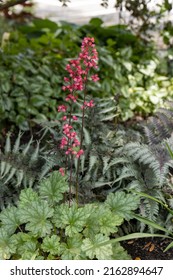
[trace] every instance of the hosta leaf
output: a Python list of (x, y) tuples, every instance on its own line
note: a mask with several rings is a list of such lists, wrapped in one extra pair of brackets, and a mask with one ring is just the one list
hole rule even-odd
[(108, 244), (103, 246), (102, 243), (109, 241), (109, 238), (100, 233), (96, 235), (91, 239), (89, 238), (84, 239), (81, 248), (82, 250), (91, 260), (95, 258), (95, 256), (98, 260), (105, 259), (111, 259), (111, 257), (113, 253), (111, 244)]
[(53, 209), (49, 207), (48, 203), (45, 201), (32, 201), (28, 207), (19, 209), (20, 219), (22, 223), (27, 223), (26, 226), (26, 230), (30, 231), (34, 234), (32, 235), (38, 235), (39, 237), (43, 237), (47, 234), (50, 234), (52, 228), (52, 224), (51, 223), (48, 219), (52, 217), (54, 212), (54, 210)]
[(51, 237), (47, 236), (43, 239), (43, 243), (42, 243), (41, 247), (44, 252), (48, 252), (52, 255), (59, 255), (60, 251), (60, 238), (56, 235), (52, 235)]
[(0, 214), (1, 225), (3, 226), (4, 230), (5, 230), (9, 233), (7, 234), (13, 234), (16, 230), (20, 224), (19, 214), (18, 213), (18, 209), (16, 207), (12, 206), (13, 207), (9, 207), (3, 210), (2, 211)]
[(115, 193), (110, 193), (107, 198), (105, 202), (106, 206), (108, 206), (111, 210), (112, 211), (119, 216), (124, 218), (128, 220), (128, 218), (129, 220), (132, 216), (131, 212), (137, 208), (139, 204), (139, 197), (131, 194), (127, 194), (124, 192), (117, 192)]
[(66, 243), (61, 243), (61, 246), (60, 246), (62, 254), (61, 255), (61, 259), (64, 260), (75, 260), (86, 259), (86, 255), (84, 254), (85, 253), (81, 254), (82, 236), (83, 235), (79, 234), (80, 233), (76, 234), (72, 237), (68, 237)]
[(63, 197), (63, 193), (67, 191), (68, 189), (68, 185), (66, 179), (61, 175), (59, 171), (55, 171), (51, 173), (50, 177), (49, 177), (45, 179), (40, 183), (39, 190), (41, 197), (45, 198), (52, 204), (56, 202), (59, 202)]
[(15, 253), (16, 249), (16, 248), (12, 241), (11, 240), (10, 236), (7, 231), (3, 228), (0, 228), (0, 260), (6, 260), (10, 259), (11, 255), (11, 254)]
[(56, 226), (58, 227), (65, 228), (65, 232), (67, 236), (73, 236), (73, 234), (75, 234), (81, 231), (85, 225), (87, 217), (90, 215), (88, 214), (87, 216), (85, 209), (83, 208), (77, 208), (79, 207), (75, 204), (74, 204), (70, 207), (66, 204), (64, 204), (62, 205), (56, 209), (55, 214), (53, 220)]

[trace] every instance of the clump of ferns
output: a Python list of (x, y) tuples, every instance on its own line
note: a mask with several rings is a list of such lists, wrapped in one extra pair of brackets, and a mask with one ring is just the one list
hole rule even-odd
[(10, 132), (7, 135), (5, 146), (0, 149), (0, 202), (0, 208), (2, 208), (10, 203), (12, 203), (17, 199), (20, 192), (22, 188), (29, 187), (34, 187), (36, 183), (48, 173), (51, 167), (50, 162), (46, 161), (46, 157), (43, 157), (44, 154), (39, 141), (35, 142), (32, 137), (28, 143), (21, 145), (21, 140), (22, 134), (20, 131), (13, 145)]
[[(79, 177), (79, 196), (85, 198), (86, 201), (94, 199), (102, 196), (102, 189), (109, 188), (117, 176), (117, 172), (109, 163), (114, 156), (114, 152), (119, 145), (120, 135), (116, 136), (117, 132), (117, 126), (114, 121), (118, 114), (117, 110), (117, 105), (114, 99), (102, 99), (96, 98), (94, 101), (95, 106), (85, 113), (85, 120), (83, 134), (84, 137), (83, 142), (83, 147), (85, 151), (84, 155), (80, 158)], [(65, 161), (65, 157), (63, 155), (63, 151), (59, 150), (59, 145), (61, 137), (60, 130), (61, 125), (59, 121), (61, 117), (60, 113), (57, 121), (42, 124), (42, 131), (44, 136), (47, 134), (52, 135), (52, 139), (49, 143), (53, 154)], [(75, 105), (79, 108), (76, 108), (78, 113), (74, 113), (78, 118), (74, 125), (76, 131), (80, 133), (80, 129), (82, 120), (82, 115), (81, 108), (82, 102), (79, 98)], [(72, 172), (72, 182), (75, 186), (75, 180), (77, 169), (77, 160), (75, 160)]]
[[(157, 199), (161, 200), (163, 203), (167, 203), (167, 193), (165, 193), (165, 188), (169, 186), (170, 171), (173, 167), (173, 161), (168, 152), (165, 145), (165, 140), (158, 142), (157, 140), (156, 133), (153, 137), (150, 132), (150, 139), (147, 144), (143, 144), (138, 142), (129, 142), (122, 147), (118, 150), (120, 158), (123, 154), (127, 161), (122, 168), (120, 176), (115, 180), (115, 183), (120, 182), (120, 186), (125, 187), (128, 190), (146, 194), (147, 195), (156, 198), (156, 200), (152, 200), (148, 197), (142, 198), (139, 210), (141, 215), (149, 218), (154, 221), (162, 223), (165, 221), (164, 213), (162, 211)], [(144, 225), (140, 224), (142, 230), (144, 229)], [(154, 144), (150, 142), (152, 138)], [(158, 130), (156, 128), (155, 132)], [(160, 137), (164, 138), (162, 135)], [(171, 138), (168, 140), (171, 141)], [(152, 228), (149, 230), (152, 231)], [(160, 130), (160, 123), (159, 128)]]
[[(153, 151), (156, 151), (156, 154), (160, 160), (161, 164), (163, 165), (167, 163), (169, 164), (170, 158), (172, 158), (173, 160), (173, 157), (170, 157), (170, 152), (168, 148), (168, 144), (170, 148), (170, 150), (173, 150), (173, 102), (169, 101), (167, 101), (164, 108), (160, 108), (152, 118), (149, 118), (147, 125), (143, 127), (145, 132), (147, 142)], [(164, 189), (164, 193), (166, 194), (170, 189), (170, 181), (172, 180), (173, 172), (172, 166), (170, 166), (168, 170), (169, 174), (169, 181), (167, 185)]]
[(161, 142), (166, 139), (171, 137), (171, 135), (173, 132), (173, 102), (169, 101), (167, 101), (164, 108), (159, 108), (155, 114), (155, 115), (149, 118), (146, 125), (144, 126), (144, 130), (146, 137), (147, 142), (148, 144), (153, 146), (160, 145)]
[[(84, 140), (84, 148), (85, 152), (80, 161), (80, 178), (81, 192), (89, 192), (93, 195), (99, 196), (101, 198), (105, 188), (109, 188), (117, 176), (116, 171), (112, 168), (107, 168), (109, 163), (114, 156), (114, 152), (118, 146), (118, 137), (116, 136), (117, 130), (117, 126), (115, 121), (118, 115), (118, 108), (116, 103), (114, 99), (104, 99), (95, 98), (95, 105), (85, 117)], [(82, 114), (76, 114), (80, 120)], [(82, 105), (78, 102), (79, 107)]]

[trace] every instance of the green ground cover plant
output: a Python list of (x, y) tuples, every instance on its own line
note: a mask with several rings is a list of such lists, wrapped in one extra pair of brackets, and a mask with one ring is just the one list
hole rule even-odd
[[(79, 260), (84, 259), (130, 259), (130, 257), (120, 244), (120, 241), (136, 238), (152, 236), (149, 234), (132, 233), (123, 237), (115, 237), (119, 227), (124, 220), (128, 220), (134, 215), (134, 211), (137, 207), (139, 202), (139, 197), (123, 192), (108, 195), (104, 203), (91, 203), (79, 206), (74, 200), (69, 208), (68, 202), (63, 203), (63, 194), (69, 190), (65, 177), (62, 177), (59, 171), (53, 171), (47, 179), (43, 179), (38, 186), (37, 192), (30, 188), (22, 190), (20, 194), (19, 200), (15, 206), (10, 206), (0, 212), (0, 259), (22, 259), (43, 260), (60, 259), (71, 260), (75, 259)], [(154, 235), (158, 237), (164, 235)]]
[[(48, 178), (41, 181), (38, 187), (38, 192), (34, 191), (29, 187), (21, 192), (19, 200), (16, 206), (11, 206), (3, 210), (0, 215), (1, 224), (0, 233), (0, 258), (3, 259), (92, 259), (96, 258), (99, 259), (128, 259), (130, 258), (119, 243), (112, 245), (111, 243), (103, 247), (101, 244), (110, 240), (110, 235), (117, 232), (118, 226), (122, 224), (124, 218), (129, 218), (131, 211), (137, 207), (138, 203), (138, 199), (131, 201), (130, 197), (124, 193), (111, 194), (103, 204), (88, 204), (78, 207), (74, 201), (69, 209), (68, 203), (62, 203), (63, 193), (67, 192), (69, 188), (65, 179), (58, 171), (54, 171)], [(125, 207), (123, 201), (127, 200)]]

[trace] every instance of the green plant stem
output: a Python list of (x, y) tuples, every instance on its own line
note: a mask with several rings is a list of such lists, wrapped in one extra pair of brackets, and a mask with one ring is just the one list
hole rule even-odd
[(21, 233), (22, 232), (23, 232), (20, 226), (18, 226), (18, 227)]
[[(80, 136), (80, 150), (81, 150), (83, 142), (83, 134), (84, 124), (85, 110), (85, 106), (84, 106), (86, 99), (86, 92), (87, 86), (86, 88), (87, 82), (85, 83), (84, 92), (83, 106), (82, 111), (82, 124)], [(80, 160), (80, 156), (77, 161), (77, 165), (76, 178), (76, 202), (78, 206), (78, 197), (79, 181), (78, 183), (79, 179), (79, 172)]]
[[(69, 122), (69, 125), (71, 125), (72, 108), (72, 101), (70, 104)], [(65, 173), (68, 167), (69, 157), (68, 153), (66, 156), (65, 163)], [(69, 199), (71, 196), (71, 192), (70, 194), (71, 190), (71, 177), (70, 175), (69, 186)], [(68, 152), (69, 144), (70, 141), (68, 137), (67, 148), (66, 152), (67, 150)], [(66, 195), (64, 192), (64, 203), (66, 200)], [(71, 169), (72, 163), (70, 165), (70, 172), (71, 174)]]
[(72, 169), (73, 161), (73, 157), (71, 154), (70, 159), (70, 172), (69, 187), (69, 208), (71, 205), (71, 200), (72, 188), (71, 183), (72, 185)]
[[(71, 121), (72, 111), (72, 102), (70, 103), (70, 107), (69, 120), (69, 125), (71, 125)], [(68, 161), (69, 156), (67, 154), (66, 156), (65, 166), (65, 170), (66, 170), (68, 166), (67, 167)], [(69, 145), (69, 141), (70, 141), (68, 137), (67, 147), (66, 151), (68, 151)]]

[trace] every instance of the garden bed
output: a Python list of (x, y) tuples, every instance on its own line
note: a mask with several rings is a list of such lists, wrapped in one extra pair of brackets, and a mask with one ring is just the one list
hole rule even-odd
[(153, 239), (147, 238), (143, 238), (145, 239), (137, 239), (126, 242), (122, 242), (121, 246), (122, 245), (124, 247), (134, 260), (173, 260), (173, 248), (170, 249), (165, 252), (164, 253), (165, 248), (169, 245), (170, 241), (169, 239), (165, 238), (166, 239), (158, 238)]
[[(32, 24), (25, 24), (9, 30), (10, 37), (6, 40), (2, 39), (2, 49), (0, 63), (0, 121), (0, 259), (69, 260), (99, 259), (126, 260), (169, 260), (173, 259), (173, 192), (173, 101), (173, 71), (166, 66), (170, 56), (162, 58), (152, 43), (137, 36), (126, 25), (105, 27), (100, 19), (93, 19), (86, 26), (77, 26), (67, 23), (57, 24), (48, 20), (33, 19)], [(167, 246), (172, 248), (164, 252)]]

